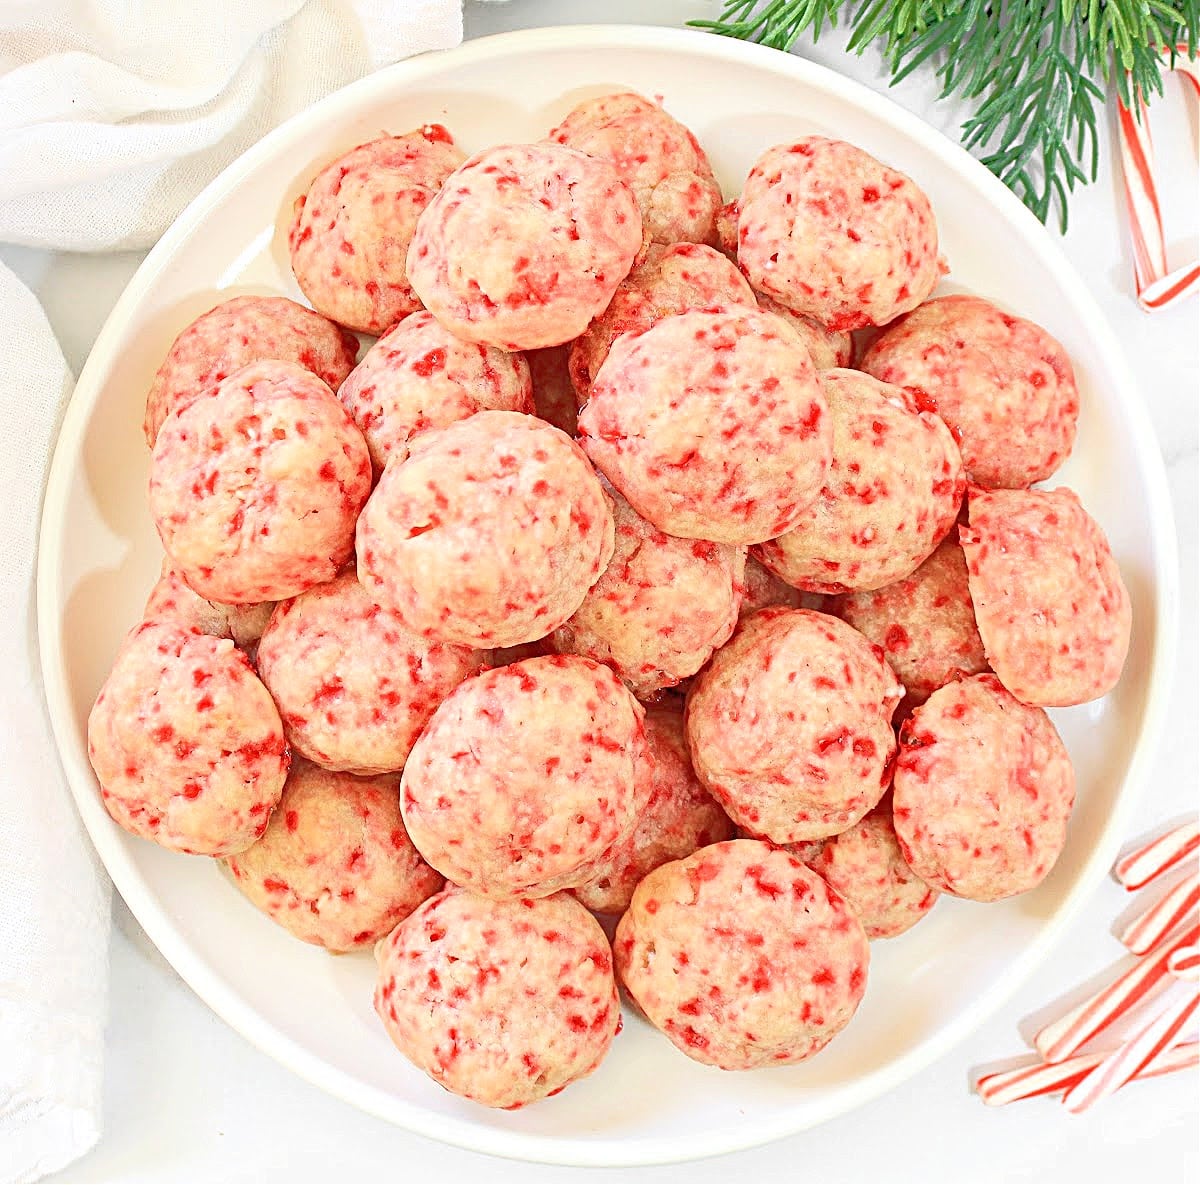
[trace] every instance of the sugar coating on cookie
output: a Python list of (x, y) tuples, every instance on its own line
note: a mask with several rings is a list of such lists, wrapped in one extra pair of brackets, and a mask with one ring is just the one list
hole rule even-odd
[(573, 437), (577, 427), (577, 402), (569, 368), (570, 345), (563, 345), (530, 351), (525, 355), (531, 376), (534, 409), (537, 416)]
[(1073, 366), (1065, 350), (1049, 333), (1031, 321), (1011, 315), (982, 298), (966, 295), (953, 295), (929, 301), (880, 335), (863, 355), (861, 368), (885, 381), (911, 389), (927, 407), (939, 414), (956, 434), (969, 478), (985, 487), (1023, 488), (1052, 475), (1072, 452), (1080, 406)]
[(427, 861), (455, 883), (492, 897), (544, 896), (588, 881), (613, 845), (633, 829), (645, 790), (635, 775), (645, 747), (642, 707), (607, 667), (577, 656), (551, 655), (491, 670), (463, 682), (438, 708), (410, 754), (402, 780), (402, 811), (411, 837)]
[(377, 978), (373, 1004), (390, 1038), (404, 1055), (446, 1090), (486, 1106), (513, 1110), (552, 1095), (596, 1069), (622, 1026), (608, 940), (594, 917), (565, 893), (538, 900), (495, 901), (450, 888), (419, 907), (376, 948)]
[(864, 993), (871, 951), (862, 926), (841, 896), (793, 855), (757, 840), (734, 840), (703, 848), (687, 858), (662, 865), (641, 881), (617, 929), (614, 950), (618, 977), (650, 1021), (690, 1058), (725, 1069), (742, 1070), (800, 1062), (816, 1054), (850, 1021)]
[(613, 550), (613, 519), (608, 500), (586, 456), (568, 436), (536, 418), (512, 412), (486, 411), (416, 440), (407, 462), (387, 467), (357, 524), (358, 574), (372, 598), (394, 610), (412, 631), (444, 642), (483, 648), (515, 645), (545, 636), (569, 619), (608, 564)]
[(914, 873), (904, 856), (888, 809), (881, 805), (847, 830), (820, 843), (816, 849), (799, 857), (842, 896), (862, 923), (868, 939), (894, 937), (907, 931), (925, 916), (936, 902), (939, 893)]
[(126, 637), (88, 719), (88, 752), (108, 812), (124, 829), (175, 851), (222, 857), (244, 849), (263, 833), (283, 789), (289, 759), (280, 718), (268, 692), (232, 641), (209, 636), (171, 621), (142, 622)]
[(441, 428), (486, 409), (533, 413), (532, 388), (528, 365), (522, 355), (455, 338), (429, 312), (422, 310), (407, 316), (375, 343), (337, 391), (338, 397), (366, 439), (377, 476), (387, 463), (406, 460), (413, 438), (425, 431)]
[(204, 598), (239, 604), (284, 599), (332, 578), (352, 553), (356, 520), (371, 488), (370, 460), (364, 439), (327, 386), (308, 371), (291, 363), (258, 362), (234, 373), (212, 394), (171, 415), (160, 430), (152, 456), (149, 496), (151, 513), (166, 552), (189, 586)]
[(277, 602), (230, 604), (208, 600), (195, 593), (168, 559), (164, 559), (159, 580), (152, 589), (143, 612), (143, 620), (168, 619), (211, 636), (230, 639), (254, 661), (258, 643)]
[(579, 654), (609, 665), (637, 696), (644, 698), (695, 673), (728, 638), (737, 622), (745, 558), (744, 548), (667, 535), (638, 515), (624, 498), (614, 493), (615, 549), (611, 560), (574, 615), (554, 632), (553, 645), (558, 652)]
[(980, 635), (990, 665), (1008, 690), (1022, 702), (1044, 707), (1076, 705), (1101, 697), (1118, 684), (1129, 648), (1133, 614), (1129, 596), (1105, 535), (1070, 489), (969, 491), (969, 524), (959, 529), (968, 568), (968, 581)]
[(1018, 702), (990, 672), (954, 682), (934, 692), (902, 726), (894, 779), (893, 812), (896, 831), (906, 860), (920, 878), (943, 891), (979, 901), (993, 901), (1031, 890), (1045, 878), (1062, 850), (1076, 791), (1070, 757), (1045, 711)]
[(837, 369), (819, 375), (833, 427), (832, 463), (817, 498), (803, 510), (791, 530), (758, 546), (754, 555), (785, 581), (810, 592), (831, 593), (878, 588), (912, 574), (954, 524), (966, 487), (961, 458), (950, 431), (937, 415), (919, 410), (909, 393), (853, 370)]
[(887, 785), (896, 740), (889, 720), (904, 691), (878, 649), (841, 620), (811, 610), (767, 608), (749, 617), (694, 681), (687, 701), (686, 724), (690, 752), (698, 777), (739, 825), (778, 844), (828, 837), (850, 827), (880, 800)]
[(549, 139), (609, 162), (633, 191), (639, 207), (645, 232), (654, 243), (711, 243), (715, 234), (715, 217), (723, 199), (706, 154), (691, 131), (655, 103), (633, 92), (622, 92), (580, 102), (549, 135)]
[(293, 763), (280, 802), (261, 838), (245, 851), (228, 857), (227, 866), (238, 887), (252, 903), (297, 938), (337, 953), (362, 948), (387, 935), (422, 902), (441, 889), (445, 880), (422, 860), (408, 838), (399, 811), (399, 776), (360, 777), (328, 771), (301, 759)]
[(263, 636), (258, 651), (258, 671), (280, 710), (288, 740), (295, 750), (324, 768), (361, 774), (401, 771), (413, 743), (442, 700), (462, 681), (482, 668), (484, 652), (428, 640), (409, 631), (394, 613), (374, 603), (351, 570), (280, 605)]
[(359, 343), (351, 333), (310, 309), (284, 297), (248, 295), (230, 298), (196, 319), (179, 334), (155, 376), (148, 395), (143, 432), (151, 448), (167, 415), (214, 388), (232, 373), (253, 362), (270, 360), (293, 362), (312, 372), (335, 391), (354, 366)]
[(823, 485), (832, 453), (833, 430), (825, 398), (806, 349), (791, 328), (779, 318), (756, 309), (740, 308), (723, 311), (693, 311), (665, 318), (644, 331), (618, 337), (601, 368), (579, 420), (579, 439), (593, 462), (642, 516), (670, 535), (735, 544), (757, 543), (781, 534), (797, 522)]
[(419, 218), (441, 186), (464, 158), (447, 129), (434, 123), (400, 136), (385, 136), (359, 146), (331, 162), (316, 177), (305, 195), (298, 198), (288, 240), (293, 271), (303, 292), (317, 310), (350, 329), (378, 335), (422, 306), (406, 275), (407, 254)]
[(796, 313), (767, 295), (759, 293), (756, 297), (761, 308), (785, 319), (802, 339), (809, 352), (815, 368), (819, 371), (849, 367), (853, 357), (853, 342), (849, 332), (830, 330), (811, 317)]
[(742, 597), (739, 609), (739, 621), (760, 609), (774, 606), (791, 608), (822, 609), (825, 598), (817, 594), (803, 592), (782, 580), (751, 556), (747, 556), (744, 572)]
[(730, 819), (698, 780), (690, 763), (680, 706), (653, 706), (647, 709), (644, 722), (649, 760), (638, 764), (637, 777), (649, 783), (644, 793), (645, 804), (631, 833), (611, 850), (590, 880), (572, 890), (576, 898), (595, 912), (621, 914), (628, 907), (637, 884), (652, 870), (671, 860), (680, 859), (705, 846), (733, 838), (735, 827)]
[(643, 246), (641, 219), (634, 195), (608, 162), (551, 142), (532, 145), (501, 145), (478, 153), (456, 170), (420, 217), (408, 255), (408, 279), (425, 306), (455, 335), (513, 351), (558, 345), (577, 337), (606, 306)]
[(694, 243), (681, 243), (669, 248), (652, 247), (618, 288), (609, 305), (570, 346), (570, 371), (580, 407), (587, 400), (593, 382), (613, 343), (622, 333), (640, 333), (664, 318), (691, 310), (735, 307), (756, 308), (754, 293), (733, 263), (712, 248)]
[(976, 623), (969, 589), (966, 561), (955, 531), (951, 531), (929, 558), (909, 576), (876, 590), (849, 594), (831, 601), (827, 610), (842, 618), (883, 650), (913, 704), (923, 702), (932, 692), (957, 676), (979, 674), (987, 669), (987, 659)]
[(911, 179), (847, 142), (812, 136), (768, 149), (752, 167), (737, 205), (737, 261), (754, 289), (838, 332), (885, 323), (916, 307), (931, 293), (941, 275), (936, 222), (927, 197)]

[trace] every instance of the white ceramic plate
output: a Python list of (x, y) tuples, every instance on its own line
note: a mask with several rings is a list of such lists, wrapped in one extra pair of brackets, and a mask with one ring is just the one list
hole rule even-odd
[[(85, 822), (117, 887), (153, 942), (209, 1005), (255, 1044), (312, 1082), (369, 1111), (431, 1137), (503, 1156), (589, 1165), (662, 1162), (731, 1151), (804, 1129), (889, 1090), (951, 1047), (996, 1009), (1046, 953), (1110, 863), (1159, 731), (1176, 613), (1174, 533), (1161, 462), (1134, 383), (1098, 310), (1048, 235), (1006, 190), (964, 152), (918, 120), (859, 86), (791, 56), (699, 33), (609, 26), (515, 32), (400, 64), (322, 101), (262, 141), (204, 190), (151, 253), (110, 315), (84, 370), (61, 431), (45, 506), (37, 599), (48, 703), (64, 764)], [(1048, 326), (1075, 360), (1083, 395), (1079, 443), (1060, 480), (1074, 487), (1109, 534), (1133, 599), (1135, 637), (1119, 689), (1101, 702), (1054, 714), (1076, 764), (1080, 796), (1065, 852), (1050, 878), (1035, 893), (987, 907), (945, 898), (910, 935), (875, 944), (867, 997), (849, 1029), (810, 1064), (743, 1074), (724, 1073), (694, 1064), (632, 1015), (599, 1072), (558, 1097), (521, 1113), (493, 1113), (448, 1095), (410, 1066), (391, 1046), (371, 1010), (372, 964), (369, 955), (335, 958), (297, 942), (246, 903), (211, 862), (169, 853), (121, 832), (103, 810), (86, 755), (85, 718), (124, 632), (137, 620), (162, 554), (144, 504), (149, 458), (139, 429), (149, 380), (177, 331), (221, 298), (247, 290), (299, 295), (289, 269), (285, 232), (293, 200), (325, 161), (385, 130), (399, 133), (429, 120), (447, 123), (466, 149), (541, 137), (579, 99), (620, 87), (656, 95), (700, 136), (728, 193), (735, 193), (757, 153), (773, 143), (810, 132), (848, 139), (912, 175), (931, 196), (953, 272), (946, 287), (990, 296)]]

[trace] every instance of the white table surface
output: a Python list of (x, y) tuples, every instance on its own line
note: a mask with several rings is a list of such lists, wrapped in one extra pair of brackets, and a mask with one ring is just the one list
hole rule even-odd
[[(259, 1053), (208, 1010), (155, 951), (119, 899), (115, 904), (104, 1135), (97, 1149), (54, 1180), (88, 1182), (404, 1180), (513, 1182), (942, 1181), (1142, 1182), (1200, 1180), (1196, 1074), (1140, 1084), (1082, 1118), (1069, 1117), (1055, 1102), (1040, 1100), (995, 1111), (984, 1108), (968, 1090), (971, 1068), (1024, 1052), (1017, 1026), (1031, 1013), (1117, 962), (1120, 949), (1109, 928), (1129, 900), (1114, 883), (1103, 884), (1050, 961), (990, 1023), (901, 1089), (817, 1130), (746, 1153), (677, 1166), (642, 1170), (570, 1170), (513, 1163), (452, 1149), (405, 1133), (323, 1094)], [(1178, 671), (1165, 742), (1136, 820), (1138, 831), (1197, 808), (1197, 413), (1200, 379), (1197, 302), (1150, 317), (1133, 302), (1129, 251), (1120, 211), (1119, 182), (1107, 164), (1098, 184), (1075, 197), (1065, 249), (1093, 291), (1139, 374), (1168, 468), (1184, 572)], [(141, 260), (135, 253), (92, 258), (0, 247), (0, 255), (41, 297), (71, 365), (77, 372), (113, 302)], [(620, 21), (672, 25), (716, 11), (715, 0), (515, 0), (502, 4), (468, 4), (467, 36), (565, 22)], [(1172, 82), (1172, 97), (1154, 116), (1161, 157), (1171, 162), (1166, 208), (1181, 233), (1170, 237), (1174, 261), (1195, 257), (1195, 123)], [(832, 35), (801, 53), (883, 90), (878, 59), (847, 57), (842, 36)], [(951, 135), (962, 112), (945, 104), (933, 107), (934, 83), (922, 76), (891, 94)]]

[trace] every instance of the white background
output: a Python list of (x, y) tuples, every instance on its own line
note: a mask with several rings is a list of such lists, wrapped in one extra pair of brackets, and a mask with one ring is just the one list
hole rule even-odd
[[(885, 1181), (946, 1182), (986, 1181), (1141, 1182), (1200, 1180), (1196, 1074), (1136, 1085), (1085, 1117), (1070, 1117), (1053, 1101), (1038, 1100), (995, 1111), (983, 1107), (968, 1089), (974, 1068), (1022, 1053), (1030, 1015), (1119, 961), (1111, 922), (1130, 902), (1117, 885), (1104, 883), (1051, 959), (1000, 1013), (956, 1050), (889, 1096), (804, 1135), (745, 1153), (668, 1168), (640, 1170), (567, 1170), (512, 1163), (454, 1150), (402, 1132), (326, 1096), (271, 1062), (211, 1014), (157, 954), (119, 900), (115, 909), (104, 1137), (96, 1150), (56, 1179), (81, 1182), (402, 1180), (517, 1182)], [(1098, 184), (1074, 197), (1065, 249), (1091, 287), (1139, 375), (1167, 465), (1180, 540), (1183, 588), (1179, 664), (1166, 741), (1136, 818), (1140, 832), (1197, 808), (1197, 408), (1200, 392), (1198, 302), (1149, 317), (1135, 305), (1120, 191), (1110, 152)], [(116, 297), (140, 261), (140, 253), (90, 258), (3, 247), (0, 254), (39, 294), (76, 373)], [(467, 36), (546, 24), (615, 21), (677, 25), (692, 17), (712, 15), (719, 5), (703, 0), (511, 0), (510, 4), (467, 5)], [(1195, 257), (1197, 116), (1185, 111), (1180, 83), (1169, 81), (1169, 98), (1153, 114), (1173, 263)], [(836, 33), (799, 51), (879, 90), (885, 89), (878, 57), (850, 58)], [(951, 136), (964, 113), (953, 104), (932, 104), (937, 88), (925, 75), (890, 93)]]

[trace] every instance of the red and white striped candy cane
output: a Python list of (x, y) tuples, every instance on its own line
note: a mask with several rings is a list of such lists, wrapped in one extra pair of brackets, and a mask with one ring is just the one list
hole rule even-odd
[(1130, 892), (1139, 890), (1155, 879), (1176, 867), (1200, 850), (1200, 820), (1193, 820), (1172, 828), (1130, 852), (1119, 860), (1114, 869), (1115, 878)]
[(1195, 913), (1200, 905), (1200, 871), (1189, 876), (1130, 922), (1120, 935), (1120, 940), (1132, 953), (1140, 955), (1148, 952), (1172, 931)]

